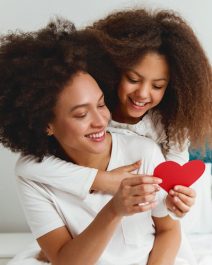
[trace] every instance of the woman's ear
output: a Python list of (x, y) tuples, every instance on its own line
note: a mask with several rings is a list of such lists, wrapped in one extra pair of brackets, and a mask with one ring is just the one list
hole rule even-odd
[(53, 129), (51, 124), (49, 124), (46, 129), (47, 136), (51, 136), (55, 133), (53, 133)]

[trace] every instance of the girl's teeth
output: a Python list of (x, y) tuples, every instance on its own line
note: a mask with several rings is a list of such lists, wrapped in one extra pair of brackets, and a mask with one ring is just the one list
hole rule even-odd
[(142, 106), (141, 107), (145, 105), (146, 103), (141, 102), (133, 101), (134, 104), (138, 106)]

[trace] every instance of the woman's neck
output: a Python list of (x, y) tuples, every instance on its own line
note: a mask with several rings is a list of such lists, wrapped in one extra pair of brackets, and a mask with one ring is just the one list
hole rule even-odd
[(112, 139), (111, 134), (107, 133), (105, 141), (106, 141), (105, 146), (106, 146), (105, 150), (101, 153), (81, 152), (82, 151), (72, 150), (66, 150), (59, 154), (58, 156), (64, 160), (70, 162), (70, 161), (78, 165), (87, 167), (100, 169), (102, 170), (106, 170), (109, 163), (111, 154), (112, 146)]

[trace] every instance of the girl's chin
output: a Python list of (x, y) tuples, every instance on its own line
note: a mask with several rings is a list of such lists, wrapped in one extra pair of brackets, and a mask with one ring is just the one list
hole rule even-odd
[(130, 117), (134, 119), (139, 119), (148, 111), (146, 110), (132, 110), (134, 111), (130, 110), (128, 113), (129, 117)]

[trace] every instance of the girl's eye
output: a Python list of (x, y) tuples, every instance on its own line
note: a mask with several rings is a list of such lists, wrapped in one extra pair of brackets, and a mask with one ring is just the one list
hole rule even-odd
[(159, 90), (163, 88), (163, 86), (159, 86), (153, 85), (153, 89), (154, 88)]
[(105, 107), (105, 103), (101, 103), (103, 104), (99, 104), (98, 107), (101, 108)]

